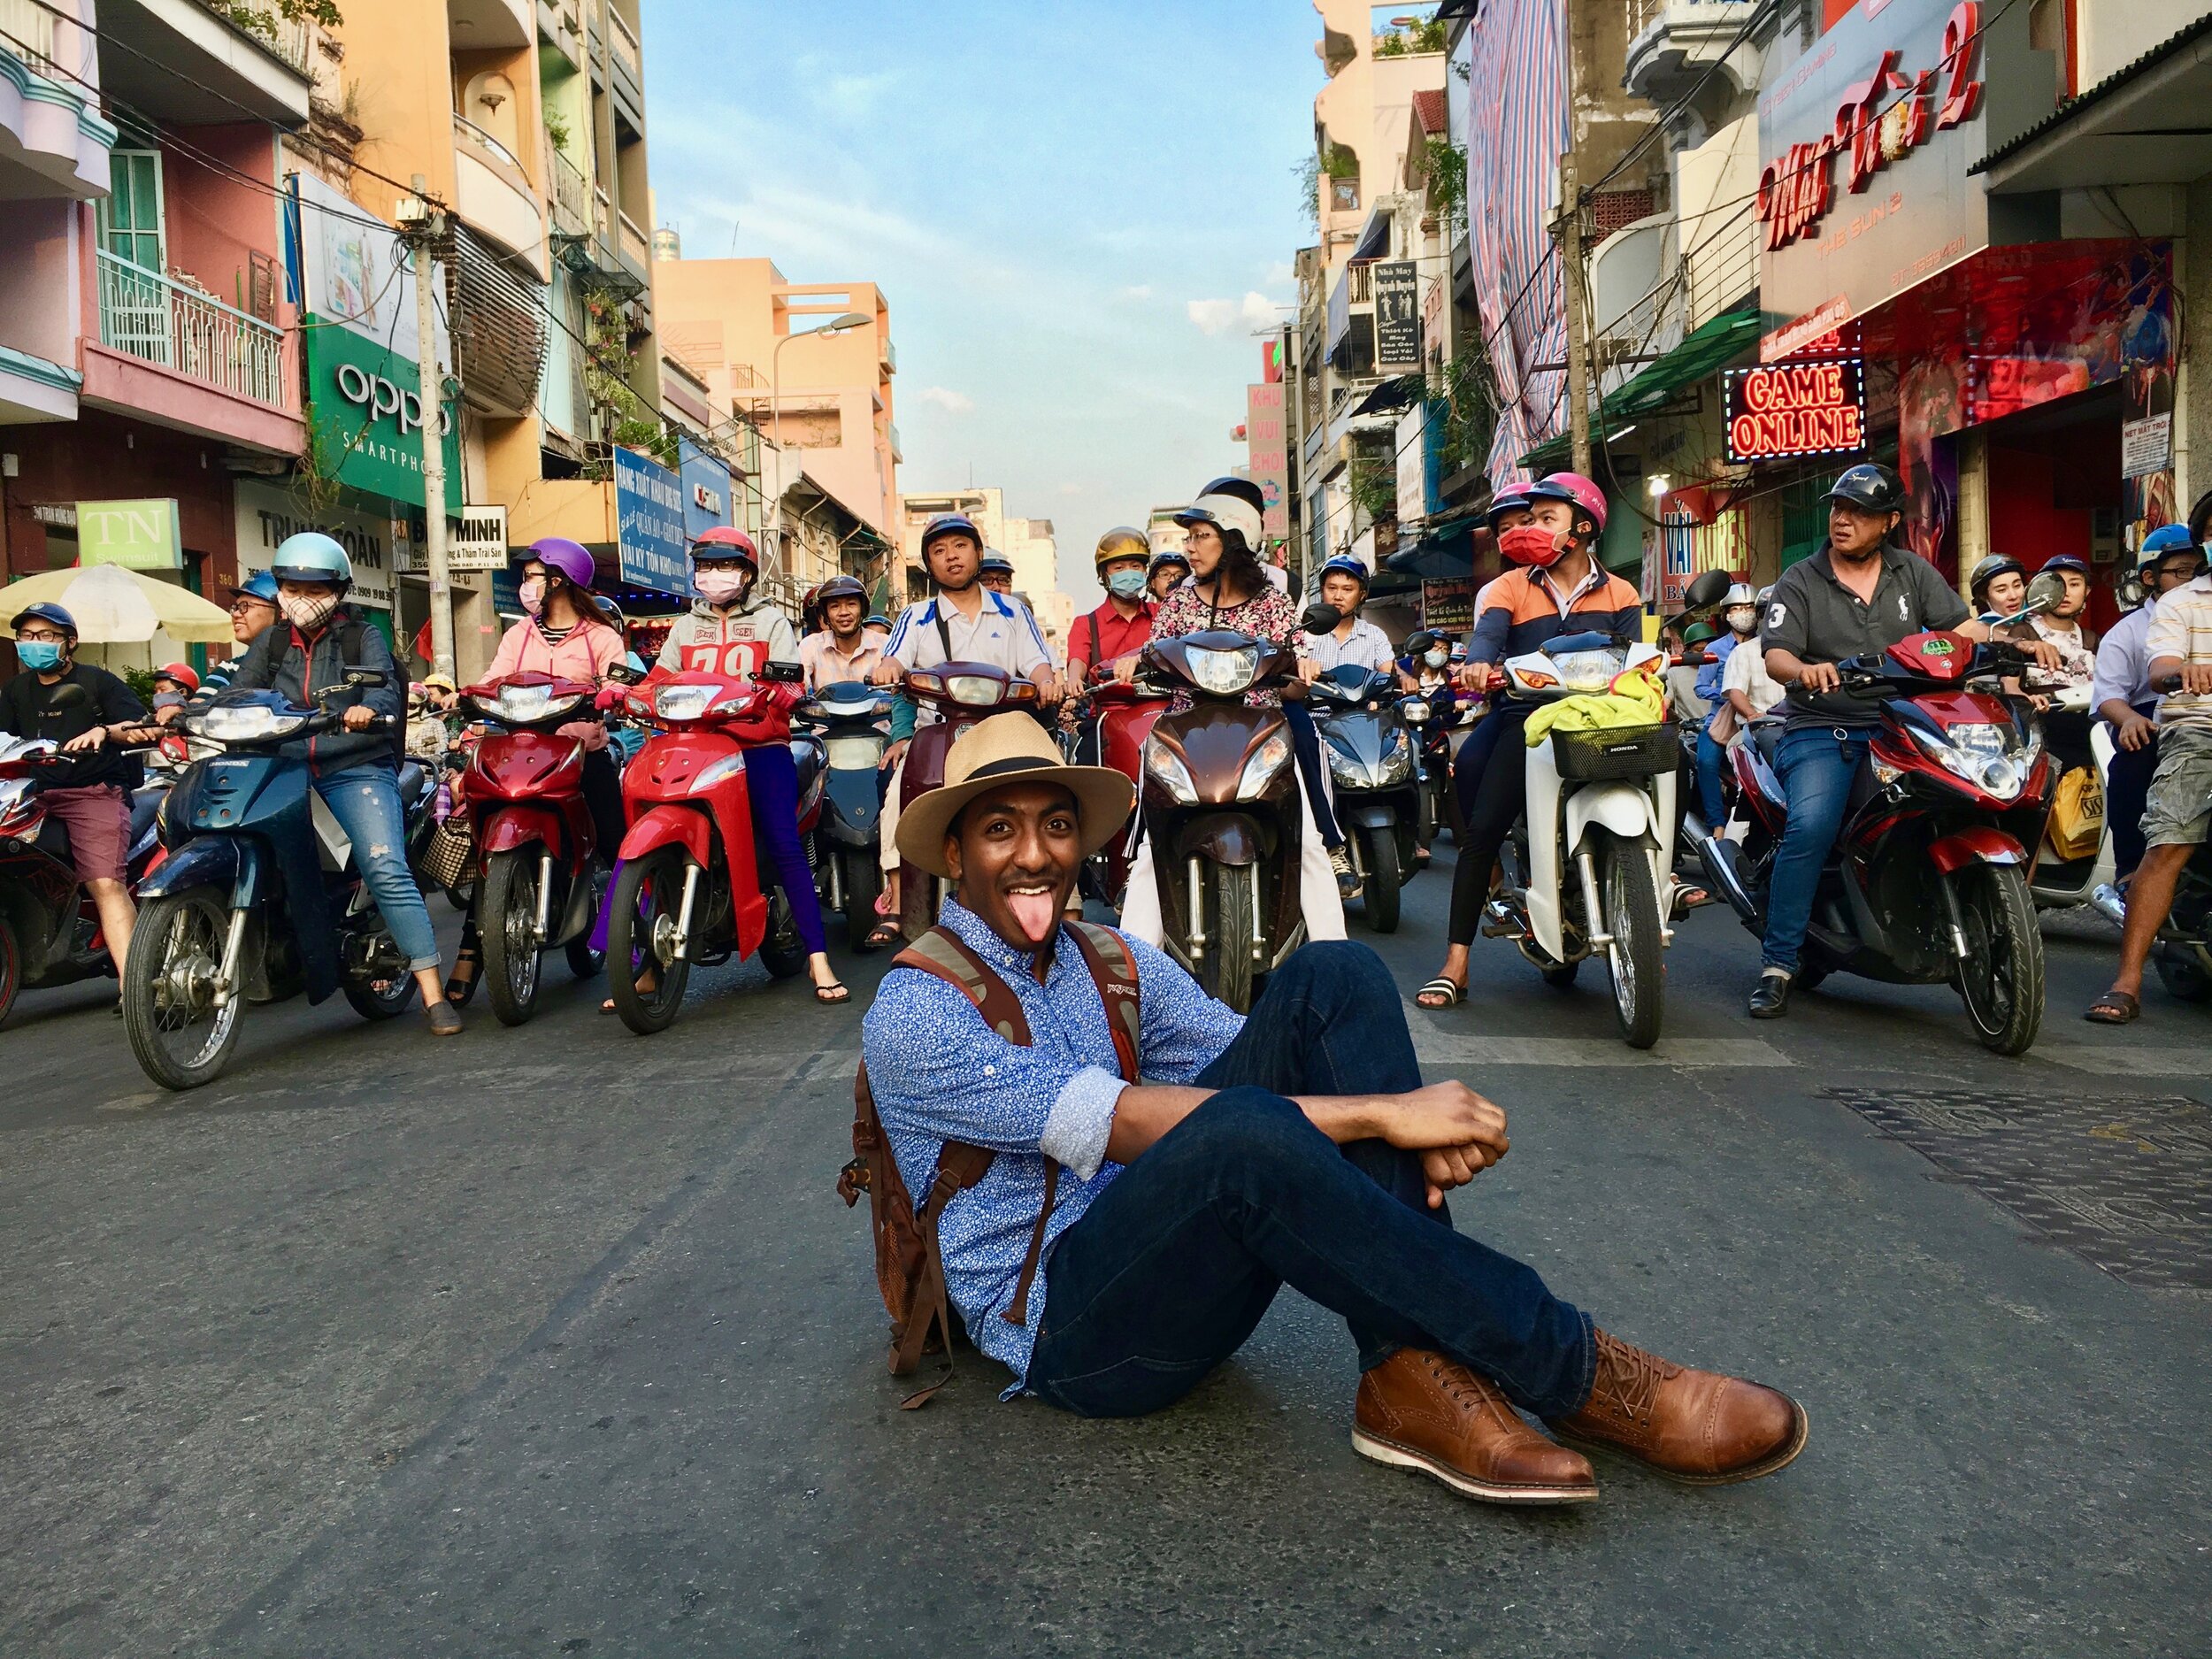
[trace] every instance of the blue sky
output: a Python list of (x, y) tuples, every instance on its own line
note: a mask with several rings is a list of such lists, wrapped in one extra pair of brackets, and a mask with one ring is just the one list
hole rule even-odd
[(1261, 327), (1295, 296), (1289, 259), (1310, 237), (1292, 170), (1310, 144), (1318, 17), (1301, 0), (1207, 0), (1205, 4), (759, 4), (716, 0), (648, 0), (643, 8), (650, 168), (659, 221), (680, 229), (687, 256), (769, 256), (793, 282), (875, 280), (887, 295), (899, 359), (895, 396), (906, 489), (1000, 484), (1010, 513), (1055, 520), (1067, 589), (1090, 594), (1088, 550), (1103, 528), (1192, 495), (1205, 480), (1245, 460), (1229, 430), (1243, 419), (1244, 386), (1258, 377)]

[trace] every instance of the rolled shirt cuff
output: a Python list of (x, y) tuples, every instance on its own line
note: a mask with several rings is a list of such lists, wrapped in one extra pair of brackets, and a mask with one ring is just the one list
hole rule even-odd
[(1087, 1065), (1070, 1078), (1055, 1100), (1039, 1137), (1039, 1150), (1086, 1182), (1094, 1177), (1104, 1161), (1118, 1097), (1126, 1086), (1120, 1077), (1102, 1068)]

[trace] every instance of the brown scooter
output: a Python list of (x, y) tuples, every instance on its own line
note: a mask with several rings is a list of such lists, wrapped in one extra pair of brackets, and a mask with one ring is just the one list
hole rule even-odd
[(1195, 698), (1187, 710), (1161, 714), (1145, 747), (1139, 802), (1151, 849), (1167, 949), (1194, 973), (1208, 993), (1240, 1012), (1250, 1009), (1256, 979), (1279, 965), (1305, 938), (1300, 893), (1301, 786), (1289, 726), (1280, 709), (1248, 707), (1243, 694), (1256, 686), (1295, 679), (1295, 657), (1289, 650), (1225, 629), (1150, 642), (1142, 659), (1148, 678), (1189, 687)]
[[(1017, 680), (997, 665), (957, 661), (906, 673), (903, 688), (917, 703), (935, 709), (941, 717), (935, 723), (918, 726), (906, 752), (900, 799), (902, 812), (926, 793), (942, 785), (946, 757), (955, 737), (968, 727), (1006, 709), (1034, 707), (1039, 687), (1027, 679)], [(900, 926), (906, 940), (915, 941), (934, 924), (944, 892), (950, 887), (910, 862), (902, 861), (900, 882)]]

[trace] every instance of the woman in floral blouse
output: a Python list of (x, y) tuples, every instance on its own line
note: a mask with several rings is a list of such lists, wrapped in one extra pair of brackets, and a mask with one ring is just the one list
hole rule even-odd
[[(1268, 583), (1254, 551), (1263, 525), (1260, 503), (1223, 487), (1245, 483), (1224, 479), (1176, 518), (1187, 531), (1193, 580), (1164, 599), (1154, 621), (1153, 639), (1175, 638), (1209, 630), (1233, 630), (1295, 652), (1302, 637), (1292, 600)], [(1305, 909), (1309, 939), (1343, 939), (1341, 887), (1354, 875), (1328, 800), (1317, 737), (1302, 701), (1302, 682), (1312, 678), (1301, 662), (1301, 685), (1294, 701), (1285, 703), (1279, 683), (1253, 687), (1243, 695), (1248, 707), (1284, 707), (1305, 790)], [(1148, 843), (1133, 868), (1122, 922), (1125, 928), (1157, 944), (1163, 931)], [(1187, 686), (1176, 688), (1169, 714), (1189, 709), (1195, 696)], [(1117, 677), (1133, 680), (1140, 660), (1133, 655), (1114, 664)]]

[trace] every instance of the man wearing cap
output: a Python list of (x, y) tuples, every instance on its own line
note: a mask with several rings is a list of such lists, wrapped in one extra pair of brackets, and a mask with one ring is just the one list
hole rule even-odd
[(1806, 1414), (1777, 1389), (1676, 1365), (1612, 1336), (1547, 1288), (1536, 1271), (1451, 1226), (1445, 1196), (1506, 1154), (1504, 1113), (1459, 1081), (1423, 1085), (1396, 987), (1371, 949), (1344, 941), (1307, 945), (1275, 972), (1247, 1019), (1212, 1000), (1161, 950), (1122, 941), (1138, 987), (1130, 1078), (1123, 1075), (1100, 986), (1061, 913), (1083, 858), (1119, 831), (1132, 807), (1132, 785), (1117, 772), (1063, 764), (1050, 740), (1022, 714), (1000, 714), (963, 733), (949, 752), (945, 787), (910, 808), (898, 834), (904, 856), (954, 883), (935, 942), (1018, 998), (1033, 1041), (1019, 1044), (985, 1022), (978, 998), (912, 954), (895, 963), (863, 1025), (866, 1065), (890, 1148), (909, 1192), (930, 1192), (946, 1141), (991, 1149), (990, 1168), (937, 1212), (947, 1291), (976, 1345), (1014, 1373), (1010, 1389), (1084, 1417), (1138, 1416), (1174, 1403), (1242, 1345), (1286, 1283), (1344, 1317), (1361, 1356), (1352, 1437), (1359, 1454), (1493, 1502), (1553, 1505), (1597, 1497), (1589, 1462), (1525, 1422), (1515, 1407), (1546, 1420), (1561, 1438), (1608, 1448), (1678, 1481), (1720, 1485), (1777, 1471), (1804, 1446)]
[[(1948, 628), (1979, 642), (1991, 634), (1931, 563), (1889, 541), (1902, 518), (1907, 501), (1901, 479), (1887, 466), (1864, 463), (1845, 470), (1829, 493), (1829, 545), (1787, 570), (1775, 585), (1760, 625), (1767, 672), (1786, 688), (1786, 726), (1775, 760), (1786, 790), (1788, 820), (1771, 869), (1761, 977), (1749, 995), (1747, 1011), (1755, 1019), (1783, 1016), (1805, 939), (1820, 872), (1839, 831), (1851, 787), (1881, 720), (1879, 703), (1842, 694), (1838, 664), (1854, 656), (1880, 652), (1916, 632)], [(2019, 646), (2045, 667), (2056, 667), (2059, 652), (2045, 641), (2029, 641)]]
[(865, 626), (866, 590), (856, 579), (841, 574), (822, 584), (817, 593), (817, 609), (822, 626), (799, 641), (799, 655), (810, 691), (818, 691), (829, 685), (869, 680), (879, 663), (887, 632)]
[(80, 634), (71, 613), (56, 603), (35, 603), (18, 612), (12, 620), (19, 672), (0, 690), (0, 733), (58, 742), (65, 757), (41, 771), (39, 795), (50, 817), (67, 829), (73, 869), (99, 912), (103, 941), (119, 976), (125, 965), (135, 914), (126, 880), (130, 819), (130, 792), (143, 777), (140, 760), (115, 742), (146, 721), (146, 709), (125, 682), (106, 669), (74, 661)]
[[(925, 568), (939, 590), (934, 596), (900, 612), (872, 676), (880, 684), (899, 685), (907, 672), (935, 667), (948, 661), (976, 662), (1000, 667), (1017, 679), (1028, 678), (1038, 687), (1040, 705), (1056, 703), (1060, 693), (1046, 642), (1028, 609), (1003, 594), (989, 591), (979, 580), (986, 550), (981, 530), (963, 514), (941, 514), (924, 526), (920, 551)], [(902, 695), (894, 707), (891, 743), (881, 764), (897, 768), (886, 796), (880, 854), (886, 885), (877, 908), (887, 919), (868, 936), (867, 948), (879, 949), (899, 939), (900, 862), (896, 841), (905, 752), (919, 718), (936, 719), (934, 710), (920, 711)]]

